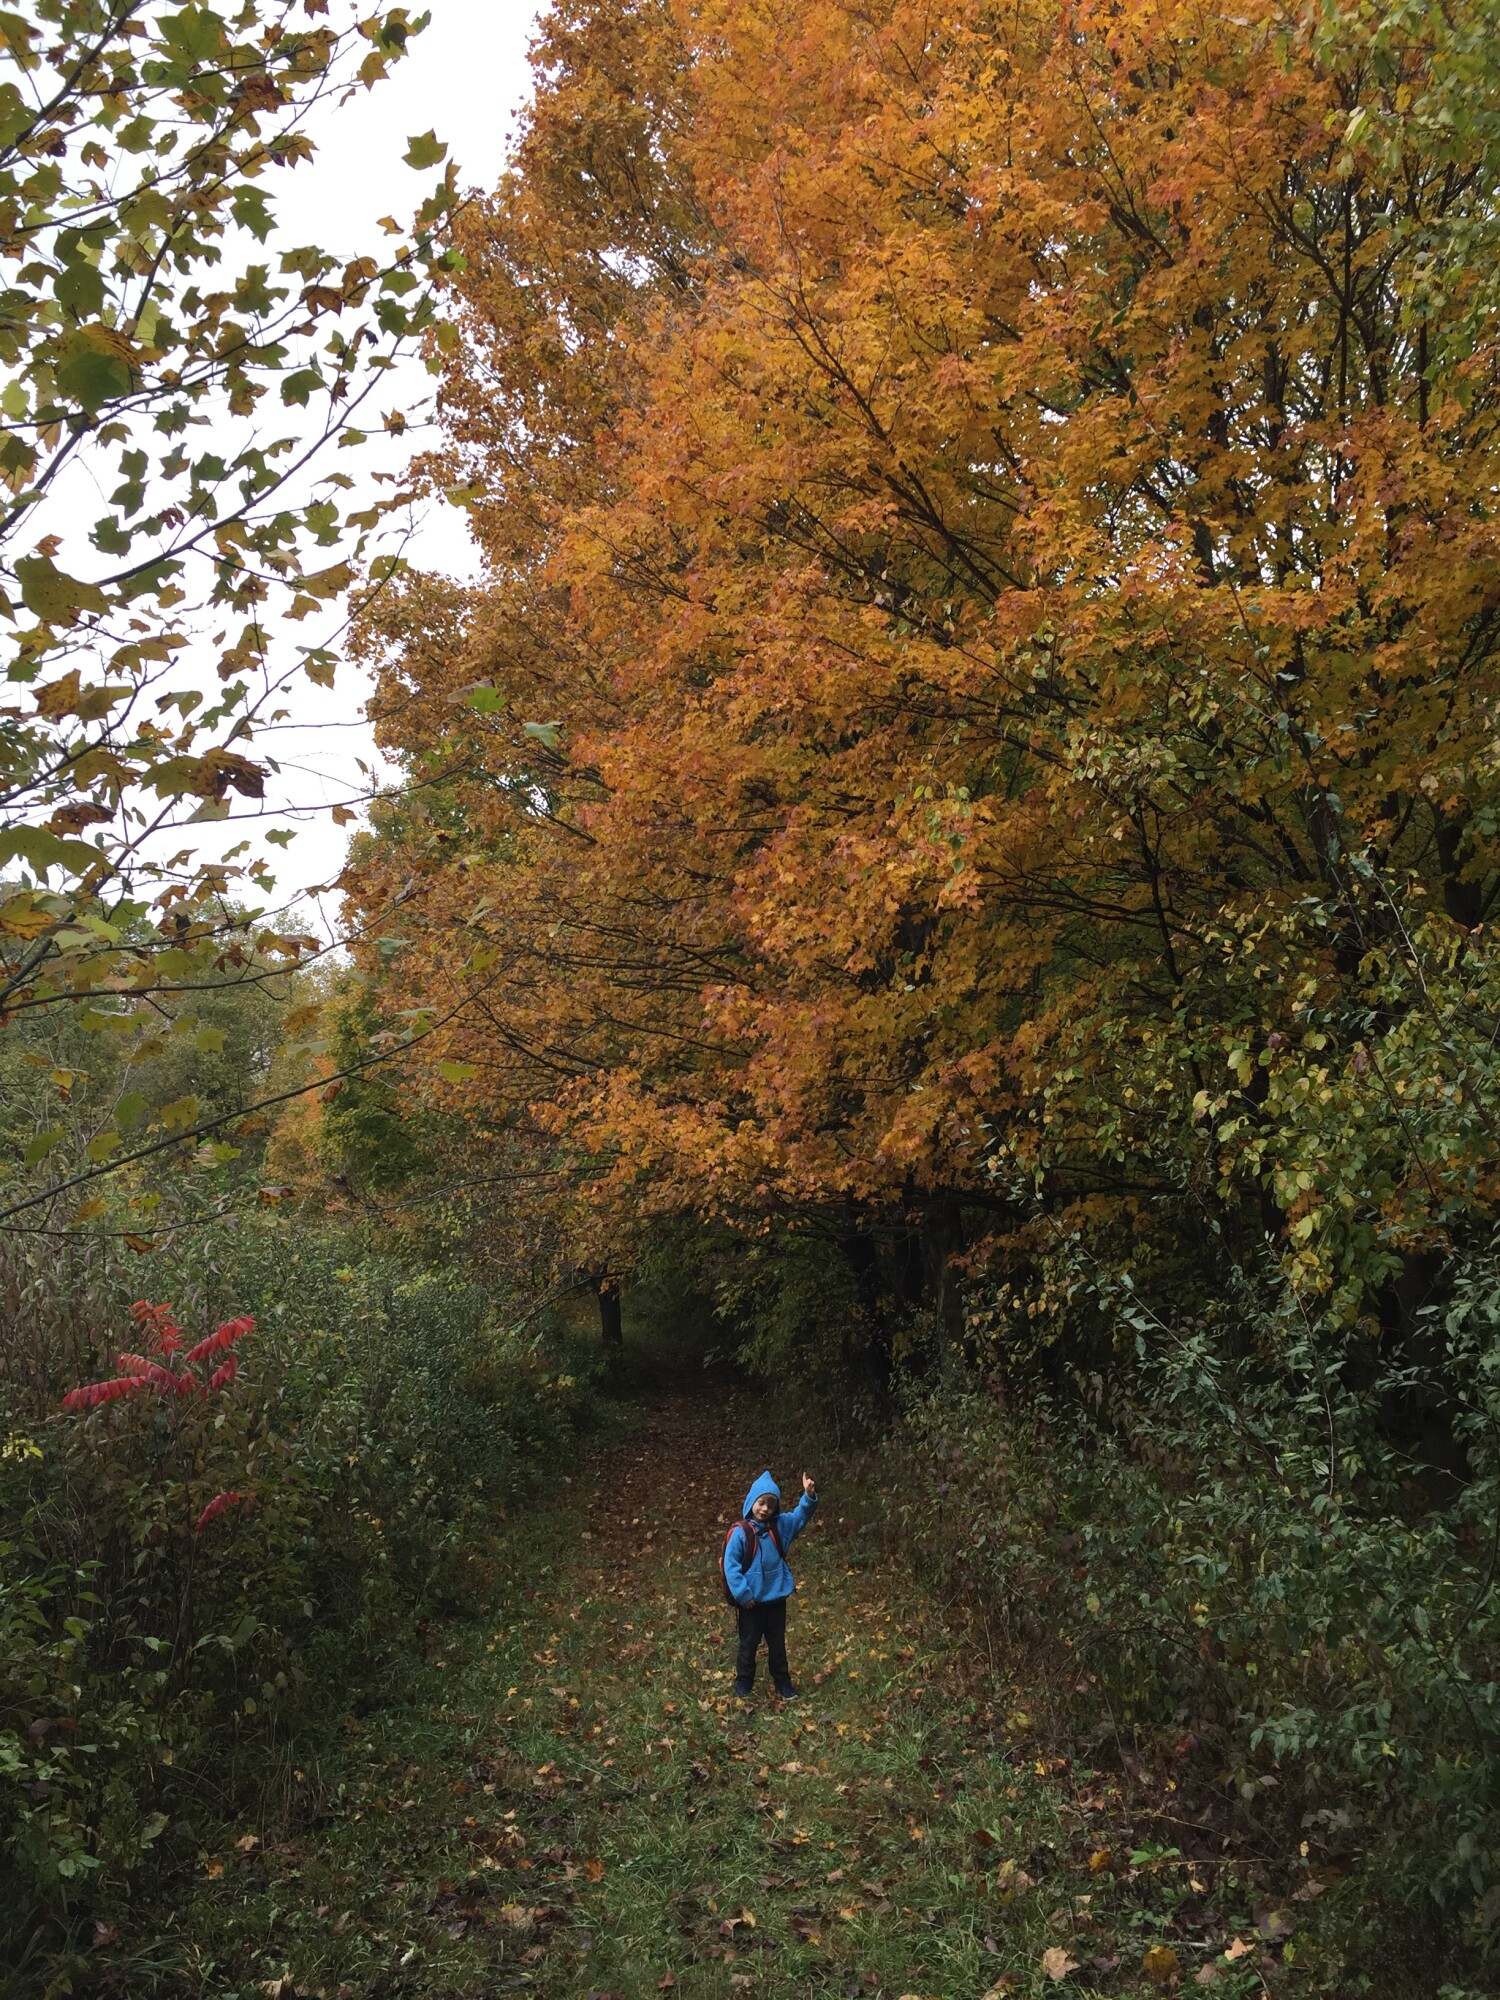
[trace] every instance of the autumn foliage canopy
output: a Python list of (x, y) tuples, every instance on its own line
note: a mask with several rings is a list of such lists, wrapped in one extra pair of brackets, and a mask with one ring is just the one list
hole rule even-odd
[(446, 363), (447, 450), (428, 470), (469, 513), (487, 568), (476, 588), (417, 578), (367, 628), (384, 743), (413, 779), (354, 849), (353, 900), (375, 923), (363, 952), (383, 1012), (461, 1006), (420, 1083), (471, 1173), (544, 1213), (580, 1261), (617, 1261), (654, 1216), (785, 1221), (908, 1242), (940, 1299), (955, 1257), (994, 1257), (1045, 1315), (1058, 1243), (1141, 1264), (1193, 1236), (1273, 1246), (1295, 1283), (1345, 1317), (1387, 1309), (1413, 1263), (1494, 1202), (1495, 650), (1500, 610), (1495, 353), (1486, 322), (1492, 138), (1465, 81), (1480, 25), (1466, 13), (1375, 17), (1254, 0), (1233, 14), (1169, 0), (842, 5), (839, 0), (563, 0), (542, 26), (538, 94), (512, 173), (458, 223), (460, 344)]

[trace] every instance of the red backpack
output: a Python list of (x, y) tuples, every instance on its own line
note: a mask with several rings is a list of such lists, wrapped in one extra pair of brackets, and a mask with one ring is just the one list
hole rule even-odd
[(726, 1602), (736, 1610), (740, 1608), (729, 1587), (725, 1570), (725, 1558), (731, 1538), (742, 1529), (754, 1537), (757, 1556), (759, 1552), (760, 1538), (763, 1532), (769, 1533), (779, 1555), (785, 1561), (785, 1550), (775, 1523), (762, 1524), (748, 1517), (733, 1524), (728, 1531), (718, 1559), (718, 1567), (721, 1584)]

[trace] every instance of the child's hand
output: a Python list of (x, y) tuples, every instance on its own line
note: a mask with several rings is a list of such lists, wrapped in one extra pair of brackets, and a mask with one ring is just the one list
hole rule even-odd
[(809, 1496), (815, 1496), (816, 1490), (816, 1483), (812, 1476), (804, 1471), (802, 1475), (802, 1484), (804, 1493)]

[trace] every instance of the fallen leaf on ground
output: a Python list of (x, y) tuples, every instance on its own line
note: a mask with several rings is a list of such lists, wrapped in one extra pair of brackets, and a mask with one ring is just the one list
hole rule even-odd
[(1034, 1886), (1033, 1878), (1013, 1859), (1008, 1859), (1000, 1864), (996, 1877), (997, 1891), (1005, 1898), (1023, 1893)]
[(604, 1862), (597, 1858), (590, 1858), (585, 1860), (583, 1866), (584, 1872), (591, 1883), (597, 1883), (603, 1880), (606, 1871)]
[(1061, 1947), (1051, 1947), (1042, 1955), (1041, 1968), (1044, 1974), (1051, 1980), (1059, 1982), (1069, 1977), (1078, 1967), (1078, 1963)]
[(1174, 1979), (1180, 1970), (1177, 1954), (1171, 1947), (1158, 1944), (1148, 1948), (1143, 1955), (1142, 1966), (1147, 1975), (1155, 1982), (1163, 1985)]
[(1251, 1953), (1255, 1948), (1254, 1942), (1248, 1942), (1236, 1936), (1222, 1954), (1226, 1960), (1233, 1962)]

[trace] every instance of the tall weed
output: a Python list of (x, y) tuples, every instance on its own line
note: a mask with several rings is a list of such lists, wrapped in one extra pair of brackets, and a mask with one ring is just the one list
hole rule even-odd
[(0, 1417), (0, 1953), (10, 1959), (59, 1937), (153, 1871), (190, 1861), (222, 1814), (259, 1811), (269, 1784), (292, 1809), (314, 1810), (313, 1784), (292, 1774), (291, 1738), (328, 1705), (346, 1706), (372, 1681), (397, 1622), (469, 1602), (488, 1572), (496, 1521), (592, 1419), (591, 1364), (561, 1328), (511, 1335), (504, 1299), (455, 1275), (411, 1273), (335, 1240), (265, 1229), (181, 1252), (170, 1268), (144, 1259), (129, 1272), (145, 1290), (172, 1281), (178, 1320), (202, 1333), (228, 1308), (253, 1312), (257, 1326), (238, 1339), (239, 1372), (210, 1395), (122, 1395), (79, 1410), (58, 1407), (75, 1380), (119, 1373), (116, 1351), (137, 1344), (118, 1305), (123, 1274), (104, 1269), (76, 1308), (74, 1339), (17, 1365), (24, 1325), (9, 1321)]
[(1051, 1386), (1015, 1375), (914, 1390), (905, 1411), (903, 1530), (919, 1557), (949, 1580), (996, 1644), (1029, 1661), (1031, 1686), (1052, 1692), (1055, 1727), (1085, 1728), (1206, 1794), (1206, 1819), (1256, 1837), (1371, 1942), (1367, 1884), (1378, 1881), (1381, 1905), (1427, 1914), (1455, 1950), (1491, 1949), (1500, 1931), (1500, 1451), (1500, 1263), (1486, 1255), (1455, 1271), (1444, 1305), (1425, 1314), (1416, 1348), (1392, 1355), (1368, 1334), (1305, 1319), (1292, 1298), (1256, 1299), (1247, 1288), (1203, 1321), (1179, 1330), (1125, 1290), (1112, 1301), (1134, 1353), (1121, 1371)]

